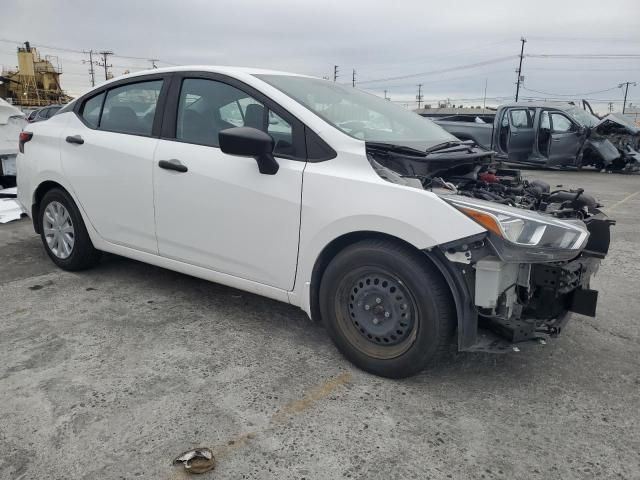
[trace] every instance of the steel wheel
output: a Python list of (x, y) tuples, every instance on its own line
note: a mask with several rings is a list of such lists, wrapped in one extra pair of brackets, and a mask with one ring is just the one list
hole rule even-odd
[(57, 258), (66, 259), (70, 256), (73, 250), (75, 242), (75, 231), (74, 226), (68, 211), (60, 202), (52, 201), (46, 206), (43, 216), (43, 231), (46, 242), (49, 249)]
[(363, 267), (346, 277), (339, 287), (340, 294), (338, 298), (342, 305), (336, 305), (336, 310), (340, 311), (339, 326), (351, 344), (366, 355), (380, 359), (388, 359), (398, 357), (407, 351), (415, 341), (418, 328), (417, 307), (414, 297), (401, 279), (380, 268)]

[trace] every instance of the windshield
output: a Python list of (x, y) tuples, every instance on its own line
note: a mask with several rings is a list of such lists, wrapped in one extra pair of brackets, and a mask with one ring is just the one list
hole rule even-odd
[(569, 115), (580, 124), (587, 127), (595, 127), (600, 121), (599, 119), (590, 113), (583, 109), (577, 107), (573, 107), (566, 110)]
[(379, 97), (366, 93), (354, 88), (315, 78), (281, 75), (255, 75), (260, 79), (275, 87), (313, 112), (330, 124), (350, 136), (365, 141), (395, 144), (423, 150), (443, 142), (456, 141), (456, 138), (431, 121)]

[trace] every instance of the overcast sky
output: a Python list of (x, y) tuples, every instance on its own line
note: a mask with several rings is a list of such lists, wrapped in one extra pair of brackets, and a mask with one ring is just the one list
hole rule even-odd
[[(160, 58), (159, 67), (174, 64), (211, 64), (253, 66), (278, 69), (319, 76), (333, 76), (333, 64), (339, 65), (339, 82), (351, 82), (352, 69), (356, 70), (357, 85), (383, 96), (384, 89), (393, 100), (414, 107), (418, 83), (422, 83), (425, 102), (434, 104), (449, 97), (455, 104), (481, 105), (487, 80), (487, 106), (513, 99), (521, 35), (527, 38), (524, 54), (640, 55), (640, 2), (633, 0), (530, 1), (526, 2), (481, 0), (432, 2), (425, 0), (354, 1), (236, 0), (231, 1), (197, 0), (111, 1), (99, 2), (80, 0), (13, 0), (3, 3), (0, 24), (0, 65), (14, 67), (16, 41), (28, 41), (41, 46), (41, 54), (57, 55), (63, 71), (62, 86), (74, 96), (90, 87), (85, 56), (74, 51), (107, 49), (127, 58), (111, 57), (115, 76), (128, 69), (135, 72), (151, 65), (146, 58)], [(618, 59), (525, 58), (523, 65), (524, 83), (523, 97), (550, 98), (591, 98), (603, 112), (611, 100), (618, 111), (621, 107), (622, 90), (616, 87), (620, 82), (639, 81), (638, 86), (630, 89), (629, 100), (640, 105), (640, 58)], [(45, 46), (66, 48), (73, 51), (54, 50)]]

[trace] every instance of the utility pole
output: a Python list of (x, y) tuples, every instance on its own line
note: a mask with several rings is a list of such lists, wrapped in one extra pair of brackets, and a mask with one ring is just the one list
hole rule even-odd
[(105, 51), (107, 50), (98, 52), (102, 57), (102, 62), (96, 65), (104, 67), (105, 80), (109, 80), (109, 73), (108, 69), (112, 67), (114, 65), (108, 64), (108, 56), (113, 55), (113, 51)]
[(609, 110), (609, 112), (613, 112), (613, 102), (609, 102), (608, 104)]
[(384, 99), (389, 101), (390, 99), (391, 98), (387, 96), (388, 89), (387, 91), (385, 88), (384, 93)]
[(625, 87), (624, 97), (623, 104), (622, 112), (624, 115), (626, 108), (626, 103), (628, 91), (628, 89), (630, 85), (635, 86), (638, 84), (635, 82), (625, 82), (618, 85), (619, 88)]
[(338, 65), (334, 65), (334, 68), (333, 81), (336, 82), (338, 77), (339, 66)]
[[(89, 53), (89, 60), (88, 62), (90, 66), (89, 68), (89, 72), (91, 79), (91, 86), (95, 88), (95, 71), (94, 67), (95, 63), (93, 60), (93, 50), (89, 50), (88, 52), (84, 52), (85, 54)], [(87, 63), (87, 61), (83, 59), (82, 63)]]
[(419, 108), (420, 110), (423, 97), (422, 93), (421, 92), (421, 87), (424, 85), (422, 84), (418, 84), (418, 93), (416, 97), (417, 102), (418, 106), (418, 110)]
[(486, 98), (487, 90), (488, 78), (485, 78), (484, 94), (483, 101), (483, 110), (486, 109)]
[(518, 77), (517, 77), (515, 101), (517, 102), (518, 101), (520, 86), (523, 79), (522, 76), (522, 65), (524, 53), (524, 46), (527, 40), (523, 37), (521, 37), (521, 50), (520, 55), (519, 66), (517, 72)]
[(352, 87), (355, 88), (356, 82), (356, 71), (357, 70), (353, 69), (352, 76)]
[(158, 60), (160, 59), (149, 59), (148, 61), (151, 63), (152, 67), (152, 69), (157, 69), (158, 67), (156, 62), (160, 61)]

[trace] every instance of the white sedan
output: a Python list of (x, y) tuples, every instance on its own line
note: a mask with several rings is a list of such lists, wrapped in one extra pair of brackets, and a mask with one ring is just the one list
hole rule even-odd
[(103, 84), (74, 101), (46, 122), (30, 125), (21, 135), (18, 162), (18, 199), (30, 216), (51, 260), (63, 269), (76, 270), (94, 266), (103, 250), (300, 306), (311, 318), (322, 320), (338, 348), (357, 366), (381, 376), (404, 377), (420, 371), (456, 339), (459, 350), (506, 351), (518, 342), (558, 333), (572, 310), (594, 316), (596, 292), (589, 289), (589, 279), (608, 249), (608, 222), (592, 203), (552, 208), (555, 193), (540, 189), (541, 202), (531, 201), (530, 184), (512, 185), (491, 166), (491, 152), (458, 140), (433, 123), (387, 101), (355, 89), (311, 77), (263, 70), (203, 66), (160, 69), (125, 76)]

